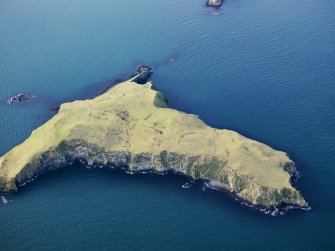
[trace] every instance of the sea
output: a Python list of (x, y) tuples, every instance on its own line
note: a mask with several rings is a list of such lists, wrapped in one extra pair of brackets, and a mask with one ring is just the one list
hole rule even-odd
[[(226, 193), (208, 189), (199, 181), (187, 189), (182, 188), (188, 178), (172, 175), (139, 174), (131, 175), (118, 170), (98, 169), (88, 170), (79, 166), (70, 166), (44, 174), (11, 196), (12, 203), (6, 205), (0, 204), (0, 251), (33, 250), (259, 250), (335, 250), (335, 0), (225, 0), (219, 10), (205, 7), (205, 0), (169, 0), (143, 1), (127, 0), (118, 1), (106, 0), (0, 0), (0, 156), (26, 139), (32, 131), (54, 116), (56, 108), (62, 103), (95, 97), (116, 79), (125, 79), (134, 72), (137, 64), (147, 64), (154, 67), (153, 81), (157, 89), (166, 95), (170, 107), (189, 113), (196, 114), (210, 126), (233, 130), (285, 152), (295, 161), (301, 176), (296, 186), (312, 207), (310, 211), (290, 210), (284, 215), (273, 217), (241, 204)], [(7, 99), (21, 92), (36, 96), (32, 101), (9, 105)]]

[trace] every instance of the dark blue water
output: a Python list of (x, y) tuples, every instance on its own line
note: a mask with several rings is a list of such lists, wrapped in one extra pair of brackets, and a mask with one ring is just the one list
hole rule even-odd
[[(287, 152), (296, 162), (302, 176), (297, 186), (312, 207), (310, 212), (294, 211), (282, 217), (271, 217), (242, 206), (224, 193), (203, 190), (200, 183), (189, 189), (182, 189), (185, 178), (172, 176), (142, 175), (133, 176), (110, 170), (87, 170), (77, 167), (71, 167), (45, 174), (12, 196), (13, 203), (7, 206), (0, 205), (0, 250), (112, 250), (191, 250), (335, 250), (335, 215), (335, 167), (335, 2), (330, 0), (250, 0), (246, 1), (226, 0), (219, 15), (212, 15), (214, 10), (205, 8), (203, 0), (135, 1), (83, 1), (0, 0), (0, 156), (20, 142), (54, 114), (50, 109), (64, 102), (93, 96), (103, 89), (108, 81), (131, 73), (138, 62), (157, 65), (152, 79), (169, 100), (170, 106), (191, 113), (197, 114), (211, 126), (228, 128)], [(11, 106), (4, 103), (8, 97), (22, 91), (37, 95), (38, 99), (26, 105)]]

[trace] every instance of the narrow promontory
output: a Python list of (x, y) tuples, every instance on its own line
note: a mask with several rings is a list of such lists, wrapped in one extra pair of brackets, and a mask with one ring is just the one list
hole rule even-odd
[(46, 171), (62, 167), (79, 161), (89, 167), (100, 166), (125, 168), (132, 172), (138, 172), (149, 170), (162, 173), (170, 171), (197, 179), (207, 180), (208, 184), (227, 191), (251, 205), (272, 209), (285, 205), (290, 205), (302, 208), (309, 206), (299, 192), (291, 185), (291, 179), (296, 171), (293, 161), (283, 152), (274, 150), (268, 146), (245, 137), (233, 131), (211, 128), (196, 116), (168, 108), (166, 100), (163, 94), (154, 88), (152, 83), (148, 82), (142, 85), (128, 80), (113, 87), (103, 94), (93, 99), (76, 101), (62, 105), (56, 115), (42, 126), (33, 131), (30, 137), (0, 158), (0, 193), (9, 193), (17, 190), (17, 186), (21, 185)]

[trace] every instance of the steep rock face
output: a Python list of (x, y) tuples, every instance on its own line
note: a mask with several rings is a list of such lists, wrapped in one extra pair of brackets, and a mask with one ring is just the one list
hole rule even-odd
[(138, 172), (148, 170), (159, 172), (171, 171), (188, 176), (194, 179), (202, 179), (207, 180), (209, 185), (227, 190), (250, 204), (270, 208), (274, 208), (286, 204), (302, 207), (308, 206), (302, 196), (291, 184), (290, 179), (296, 172), (294, 164), (285, 153), (273, 149), (261, 143), (246, 138), (235, 132), (227, 130), (219, 130), (208, 126), (196, 116), (187, 114), (167, 108), (167, 103), (163, 94), (155, 90), (150, 82), (140, 85), (130, 81), (126, 81), (112, 88), (104, 94), (94, 99), (63, 104), (58, 113), (49, 121), (34, 131), (28, 139), (0, 158), (0, 192), (10, 192), (15, 191), (17, 186), (48, 170), (55, 169), (79, 161), (90, 167), (99, 166), (118, 167), (125, 168), (132, 172)]

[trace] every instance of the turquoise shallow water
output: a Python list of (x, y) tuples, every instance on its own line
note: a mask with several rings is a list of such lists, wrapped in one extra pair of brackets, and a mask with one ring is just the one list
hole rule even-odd
[[(222, 250), (335, 250), (335, 218), (333, 214), (335, 207), (334, 166), (335, 116), (335, 2), (326, 0), (319, 1), (303, 0), (290, 1), (260, 0), (238, 1), (226, 0), (219, 15), (212, 15), (213, 9), (204, 8), (203, 1), (172, 0), (168, 1), (82, 1), (0, 0), (0, 155), (26, 138), (32, 130), (40, 125), (54, 114), (50, 109), (64, 102), (93, 96), (103, 89), (110, 80), (129, 75), (138, 63), (148, 63), (156, 66), (152, 79), (169, 100), (170, 106), (191, 113), (197, 114), (210, 125), (221, 128), (228, 128), (287, 152), (296, 163), (302, 176), (297, 186), (313, 208), (310, 212), (293, 211), (282, 217), (271, 217), (241, 206), (226, 194), (202, 189), (199, 183), (188, 189), (182, 189), (185, 178), (172, 176), (142, 175), (132, 176), (109, 170), (86, 170), (78, 167), (64, 168), (44, 175), (12, 196), (13, 203), (8, 206), (0, 205), (0, 250), (93, 250), (133, 250), (137, 249), (156, 250), (203, 250), (207, 249)], [(4, 101), (21, 90), (39, 96), (35, 101), (26, 105), (10, 106)]]

